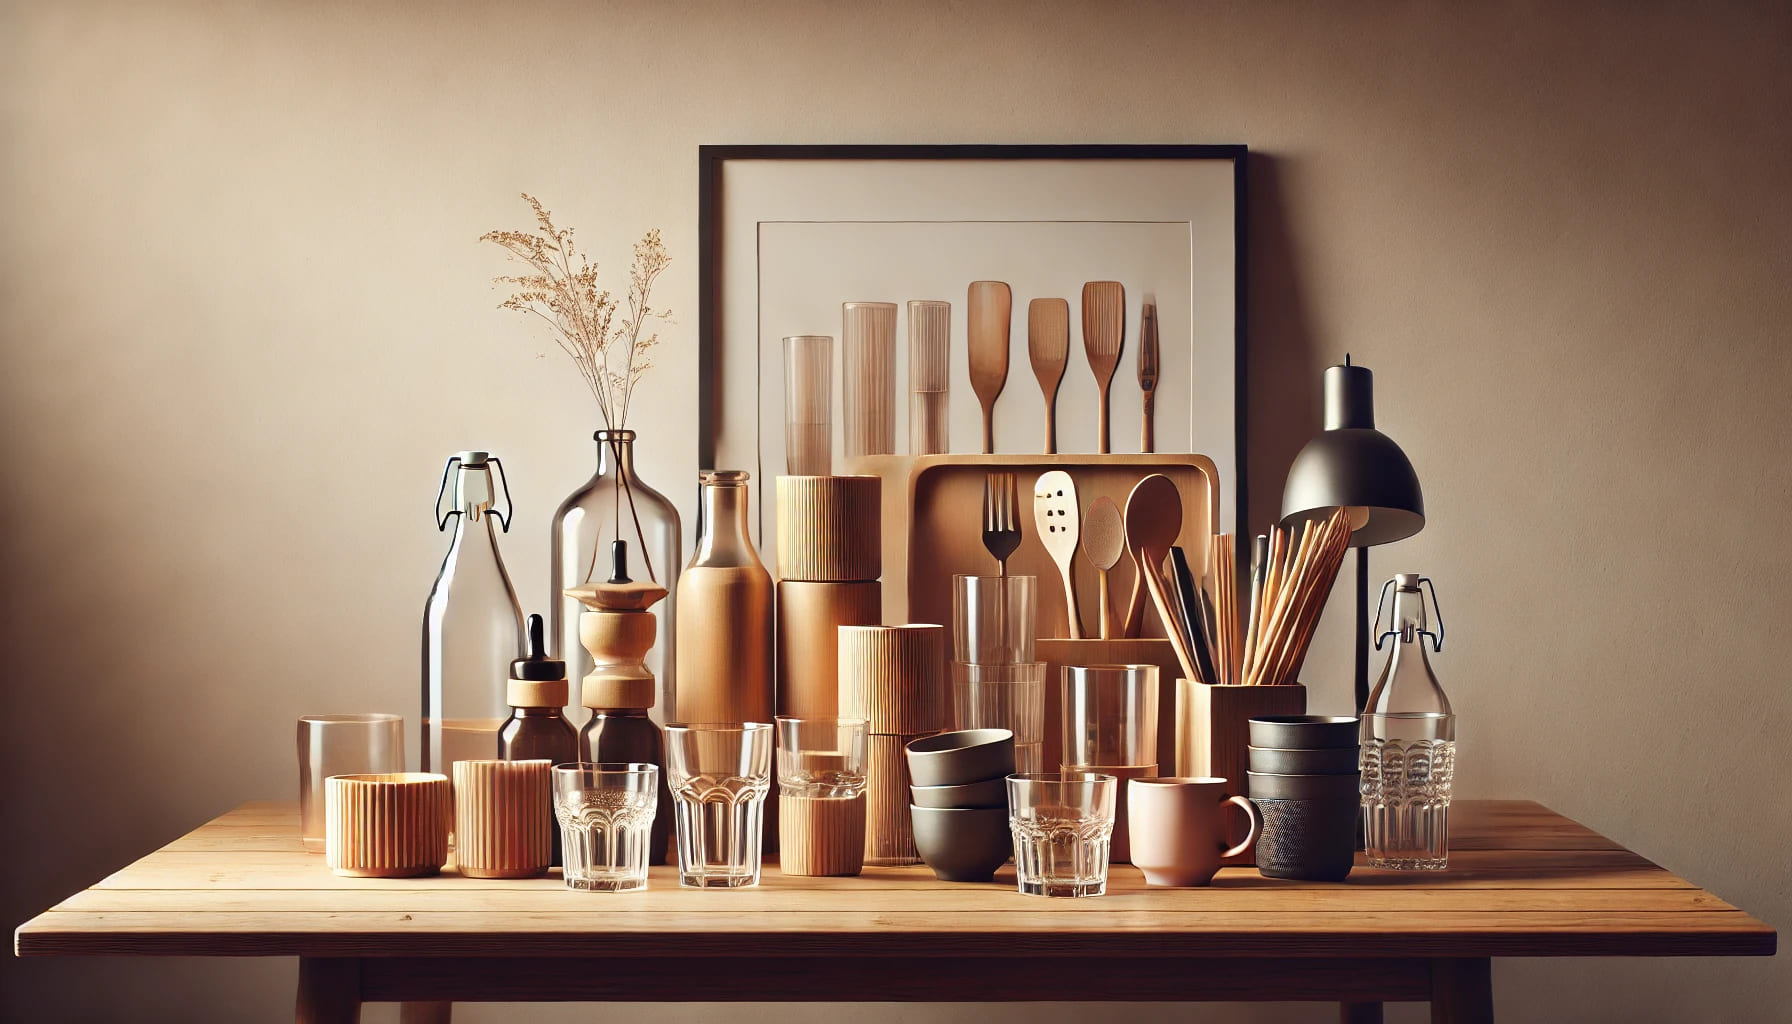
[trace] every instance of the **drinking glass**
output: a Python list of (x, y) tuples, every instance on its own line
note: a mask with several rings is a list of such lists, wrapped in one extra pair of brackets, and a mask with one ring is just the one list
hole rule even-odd
[(950, 302), (934, 300), (912, 300), (907, 303), (909, 348), (908, 359), (910, 397), (909, 427), (910, 435), (910, 454), (921, 455), (949, 452), (950, 340)]
[(403, 717), (390, 714), (352, 714), (348, 715), (312, 715), (299, 717), (297, 731), (297, 750), (299, 770), (299, 796), (302, 844), (307, 853), (325, 852), (325, 779), (335, 775), (396, 773), (404, 771)]
[(1154, 665), (1111, 665), (1103, 666), (1065, 666), (1062, 679), (1062, 765), (1068, 768), (1096, 766), (1157, 766), (1158, 757), (1159, 668)]
[(860, 718), (802, 718), (781, 716), (776, 719), (778, 736), (776, 760), (781, 795), (813, 799), (852, 798), (864, 792), (867, 782), (867, 720)]
[(842, 379), (845, 455), (851, 457), (894, 453), (896, 343), (895, 339), (896, 305), (885, 302), (843, 302)]
[(657, 765), (642, 763), (602, 763), (580, 762), (552, 768), (554, 809), (561, 829), (564, 879), (569, 888), (593, 891), (632, 891), (646, 888), (653, 821), (657, 806), (659, 781)]
[(1013, 731), (1015, 738), (1016, 769), (1022, 773), (1040, 772), (1045, 728), (1044, 685), (1047, 663), (985, 664), (955, 662), (953, 666), (955, 724), (957, 729), (998, 728)]
[(1007, 777), (1010, 823), (1014, 846), (1018, 889), (1022, 894), (1055, 897), (1101, 896), (1105, 891), (1114, 821), (1117, 784), (1113, 775), (1067, 771), (1058, 773), (1016, 774)]
[(1037, 577), (1028, 575), (988, 576), (954, 575), (954, 657), (956, 661), (983, 665), (1031, 663), (1035, 660), (1035, 624)]
[(681, 885), (693, 887), (740, 887), (757, 885), (760, 879), (765, 799), (770, 789), (774, 726), (759, 721), (741, 724), (668, 724), (666, 730), (668, 774), (674, 803)]
[(832, 430), (832, 364), (833, 338), (826, 336), (791, 336), (783, 339), (785, 352), (785, 441), (787, 474), (794, 476), (826, 476), (831, 474)]

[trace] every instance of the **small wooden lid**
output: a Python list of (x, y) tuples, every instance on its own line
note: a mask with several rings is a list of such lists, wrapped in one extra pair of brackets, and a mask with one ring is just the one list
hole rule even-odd
[(814, 582), (874, 581), (882, 576), (881, 478), (876, 476), (783, 476), (777, 478), (777, 523), (776, 556), (779, 579)]
[(899, 626), (838, 626), (839, 672), (839, 709), (842, 716), (866, 718), (872, 734), (922, 734), (950, 728), (951, 708), (946, 662), (946, 634), (942, 625), (912, 624)]

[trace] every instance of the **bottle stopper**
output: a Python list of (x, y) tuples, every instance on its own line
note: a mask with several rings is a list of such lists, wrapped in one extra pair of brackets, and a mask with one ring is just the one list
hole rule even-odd
[(655, 583), (632, 581), (628, 574), (626, 541), (612, 542), (612, 572), (609, 581), (565, 589), (565, 593), (579, 601), (587, 609), (579, 619), (579, 641), (590, 652), (595, 667), (582, 681), (581, 703), (587, 708), (609, 710), (652, 708), (655, 702), (655, 679), (643, 660), (657, 637), (657, 619), (648, 609), (666, 596), (668, 591)]

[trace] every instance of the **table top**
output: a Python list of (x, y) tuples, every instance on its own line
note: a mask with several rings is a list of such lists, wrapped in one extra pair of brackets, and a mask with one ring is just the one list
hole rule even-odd
[(18, 927), (15, 952), (26, 955), (513, 957), (941, 956), (1458, 957), (1599, 955), (1773, 955), (1777, 934), (1763, 922), (1613, 842), (1533, 802), (1458, 800), (1452, 808), (1450, 868), (1439, 872), (1396, 872), (1358, 867), (1343, 884), (1268, 880), (1250, 868), (1224, 868), (1208, 889), (1147, 888), (1138, 869), (1116, 864), (1105, 897), (1075, 900), (1026, 897), (1015, 892), (1011, 865), (991, 885), (939, 883), (925, 867), (868, 868), (856, 878), (787, 878), (769, 861), (759, 888), (730, 890), (681, 889), (671, 868), (654, 868), (648, 890), (620, 895), (567, 890), (559, 879), (483, 880), (460, 877), (452, 868), (424, 880), (340, 878), (300, 846), (293, 804), (246, 803)]

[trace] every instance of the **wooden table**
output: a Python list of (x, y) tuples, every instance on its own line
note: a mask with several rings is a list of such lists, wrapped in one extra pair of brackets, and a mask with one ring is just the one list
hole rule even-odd
[[(680, 890), (668, 869), (655, 869), (647, 892), (614, 895), (567, 891), (557, 878), (511, 881), (440, 878), (402, 880), (340, 879), (300, 848), (291, 804), (252, 803), (230, 812), (20, 926), (15, 941), (18, 955), (299, 956), (299, 1021), (354, 1021), (362, 1001), (618, 1000), (697, 1001), (1295, 1000), (1340, 1002), (1345, 1021), (1378, 1021), (1382, 1000), (1430, 1000), (1434, 1022), (1491, 1021), (1490, 957), (1773, 955), (1777, 934), (1761, 921), (1576, 823), (1527, 801), (1459, 801), (1453, 815), (1450, 870), (1402, 874), (1359, 867), (1343, 885), (1265, 880), (1252, 869), (1228, 868), (1206, 889), (1148, 889), (1131, 867), (1115, 867), (1106, 897), (1080, 900), (1029, 899), (1014, 892), (1011, 867), (992, 885), (939, 884), (925, 868), (870, 869), (849, 879), (786, 878), (769, 864), (757, 890)], [(408, 1021), (447, 1017), (437, 1008), (407, 1007)]]

